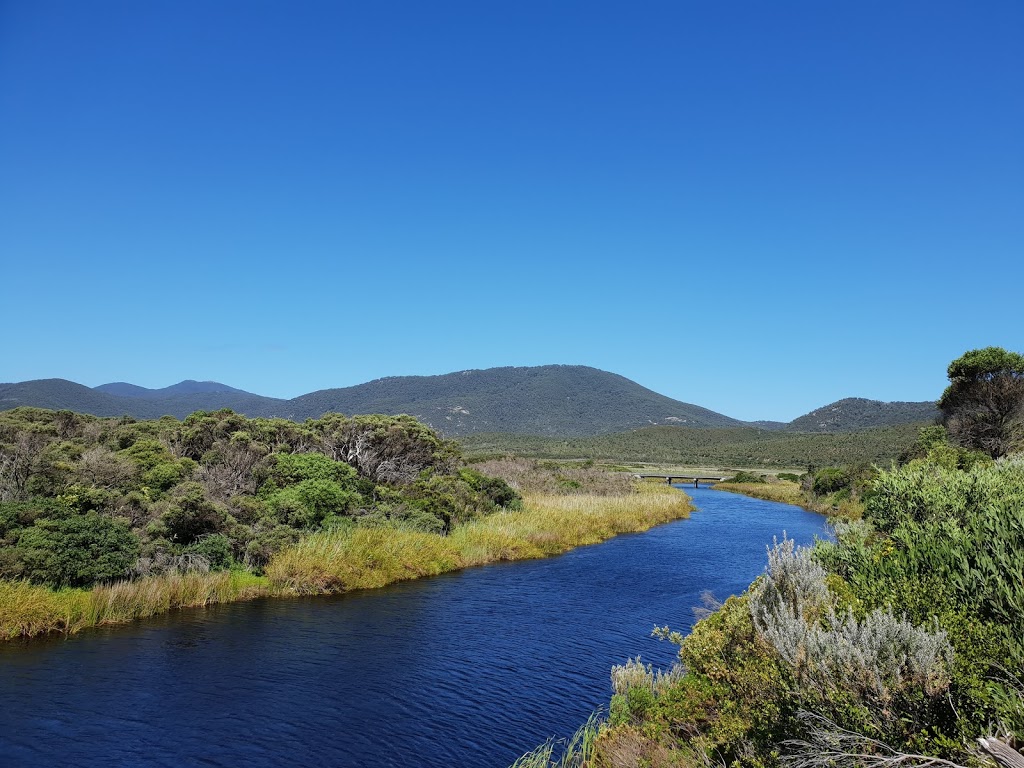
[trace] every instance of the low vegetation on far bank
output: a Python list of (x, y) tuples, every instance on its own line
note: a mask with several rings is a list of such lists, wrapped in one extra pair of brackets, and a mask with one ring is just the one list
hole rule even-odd
[[(726, 480), (715, 485), (717, 489), (735, 492), (762, 499), (797, 505), (837, 520), (857, 520), (862, 518), (880, 472), (878, 465), (859, 463), (845, 466), (827, 466), (809, 470), (803, 474), (780, 473), (776, 475), (751, 471), (741, 471)], [(959, 444), (942, 424), (920, 428), (915, 441), (901, 451), (898, 462), (904, 464), (912, 460), (927, 457), (936, 464), (949, 468), (968, 469), (993, 462), (988, 453)]]
[(922, 424), (918, 423), (839, 433), (794, 433), (751, 428), (703, 428), (672, 426), (655, 426), (624, 432), (587, 437), (563, 438), (510, 434), (476, 434), (459, 438), (464, 454), (471, 459), (493, 458), (511, 454), (545, 460), (565, 460), (584, 459), (622, 463), (648, 463), (666, 465), (781, 468), (851, 464), (860, 462), (888, 464), (911, 442)]

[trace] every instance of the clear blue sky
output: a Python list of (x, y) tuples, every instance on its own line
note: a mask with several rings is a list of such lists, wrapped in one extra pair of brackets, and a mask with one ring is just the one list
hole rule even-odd
[(430, 374), (503, 365), (585, 364), (620, 373), (664, 394), (739, 418), (787, 419), (844, 396), (923, 401), (940, 395), (948, 362), (968, 349), (995, 344), (1024, 352), (1024, 3), (866, 0), (742, 2), (345, 2), (0, 0), (0, 251), (4, 324), (0, 382), (60, 376), (92, 386), (117, 379), (157, 388), (185, 378), (210, 379), (279, 398), (389, 375)]

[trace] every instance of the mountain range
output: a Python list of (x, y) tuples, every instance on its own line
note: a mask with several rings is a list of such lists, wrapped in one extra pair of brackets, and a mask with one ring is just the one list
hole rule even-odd
[(351, 387), (320, 390), (291, 399), (265, 397), (216, 382), (187, 380), (162, 389), (151, 389), (120, 381), (92, 388), (60, 378), (0, 384), (0, 411), (25, 406), (76, 411), (101, 416), (129, 416), (144, 419), (170, 415), (181, 419), (195, 411), (228, 408), (250, 417), (279, 417), (299, 421), (329, 412), (411, 414), (450, 437), (499, 432), (545, 436), (576, 437), (613, 433), (651, 426), (677, 426), (710, 428), (755, 427), (761, 430), (832, 433), (932, 420), (937, 414), (934, 402), (882, 402), (851, 397), (817, 409), (790, 422), (746, 422), (656, 393), (622, 376), (586, 366), (551, 365), (532, 367), (507, 367), (463, 371), (436, 376), (408, 376), (383, 378)]

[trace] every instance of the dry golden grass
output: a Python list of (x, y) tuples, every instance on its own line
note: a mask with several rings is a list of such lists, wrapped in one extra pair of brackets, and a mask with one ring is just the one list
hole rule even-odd
[(738, 493), (765, 500), (791, 504), (834, 518), (853, 520), (862, 519), (864, 512), (864, 504), (858, 499), (847, 498), (836, 501), (833, 496), (815, 497), (801, 489), (799, 484), (789, 481), (777, 480), (769, 483), (735, 483), (725, 482), (715, 484), (714, 488)]
[(313, 534), (277, 555), (266, 570), (272, 583), (300, 594), (329, 593), (361, 588), (375, 588), (397, 581), (442, 573), (460, 567), (458, 555), (450, 540), (437, 534), (382, 528), (358, 528), (349, 530), (333, 530)]
[(81, 590), (67, 590), (55, 591), (23, 581), (0, 581), (0, 638), (11, 639), (22, 636), (30, 636), (52, 632), (74, 632), (84, 626), (84, 617), (87, 611), (88, 593)]
[(196, 607), (248, 599), (269, 594), (271, 585), (268, 580), (247, 573), (222, 571), (211, 573), (175, 573), (97, 586), (89, 593), (87, 620), (89, 626), (123, 623), (184, 607)]
[(692, 507), (686, 495), (665, 486), (640, 485), (637, 491), (619, 496), (557, 495), (525, 495), (523, 510), (498, 513), (459, 527), (448, 536), (383, 528), (328, 531), (314, 534), (276, 556), (266, 571), (274, 586), (302, 594), (326, 593), (382, 586), (389, 583), (497, 561), (527, 559), (560, 553), (577, 546), (600, 542), (619, 533), (642, 531), (658, 524), (687, 516)]
[(791, 481), (779, 480), (771, 483), (735, 483), (725, 482), (715, 484), (714, 488), (738, 493), (760, 499), (807, 507), (808, 503), (799, 485)]
[(246, 573), (230, 572), (210, 573), (176, 573), (96, 586), (91, 590), (55, 590), (21, 581), (0, 581), (0, 638), (8, 639), (57, 632), (71, 634), (87, 627), (128, 622), (178, 608), (200, 606), (247, 599), (269, 594), (272, 590), (269, 580)]

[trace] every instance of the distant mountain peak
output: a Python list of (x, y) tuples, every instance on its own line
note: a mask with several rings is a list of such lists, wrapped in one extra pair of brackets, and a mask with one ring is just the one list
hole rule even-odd
[(182, 381), (164, 388), (152, 389), (125, 382), (114, 382), (97, 386), (94, 390), (121, 397), (148, 399), (154, 400), (181, 395), (187, 395), (211, 393), (227, 393), (250, 394), (246, 392), (215, 381), (199, 381), (191, 379), (186, 379)]
[(847, 398), (816, 409), (786, 425), (776, 422), (745, 422), (657, 393), (621, 375), (582, 365), (546, 365), (542, 366), (471, 369), (433, 376), (390, 376), (354, 386), (316, 391), (288, 400), (258, 396), (218, 382), (187, 379), (165, 388), (151, 389), (121, 381), (90, 388), (60, 378), (0, 385), (0, 409), (30, 406), (59, 410), (67, 409), (100, 416), (130, 415), (137, 418), (157, 418), (164, 414), (182, 418), (195, 411), (228, 408), (250, 417), (278, 417), (300, 421), (330, 412), (349, 414), (411, 414), (450, 437), (486, 432), (502, 432), (557, 437), (582, 437), (659, 426), (671, 429), (741, 427), (802, 432), (841, 432), (931, 420), (938, 414), (934, 403), (888, 403), (860, 398)]
[(788, 431), (813, 432), (846, 432), (869, 428), (919, 422), (933, 421), (939, 414), (935, 402), (907, 402), (901, 401), (887, 402), (854, 397), (842, 399), (813, 410), (789, 423), (785, 428)]

